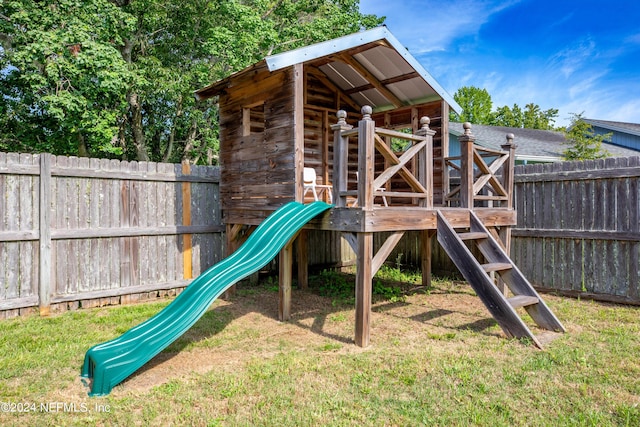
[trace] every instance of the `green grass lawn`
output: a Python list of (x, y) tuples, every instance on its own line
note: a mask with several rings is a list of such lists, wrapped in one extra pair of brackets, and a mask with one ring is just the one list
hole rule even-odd
[(277, 294), (270, 279), (256, 286), (240, 285), (237, 295), (229, 301), (217, 301), (196, 325), (138, 373), (113, 389), (109, 397), (89, 398), (79, 375), (85, 351), (91, 346), (114, 337), (150, 317), (169, 303), (164, 301), (125, 306), (79, 310), (45, 318), (35, 316), (0, 321), (0, 425), (34, 426), (51, 425), (167, 425), (316, 426), (320, 425), (551, 426), (640, 426), (640, 308), (545, 296), (545, 300), (569, 330), (542, 351), (516, 340), (507, 340), (466, 283), (436, 279), (432, 290), (420, 289), (418, 280), (403, 276), (401, 288), (394, 282), (398, 277), (386, 271), (376, 280), (370, 348), (362, 349), (353, 345), (353, 276), (326, 272), (312, 278), (310, 290), (293, 290), (293, 320), (283, 323), (277, 322)]

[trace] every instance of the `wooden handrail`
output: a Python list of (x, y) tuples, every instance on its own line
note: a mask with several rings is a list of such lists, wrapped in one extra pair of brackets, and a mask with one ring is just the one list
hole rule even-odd
[[(360, 209), (372, 209), (374, 197), (384, 196), (385, 199), (398, 197), (416, 199), (419, 206), (433, 207), (433, 138), (435, 131), (429, 129), (430, 120), (424, 116), (420, 121), (421, 127), (414, 135), (377, 127), (371, 118), (372, 109), (368, 106), (362, 108), (363, 118), (359, 121), (357, 129), (346, 124), (346, 112), (340, 110), (337, 115), (339, 122), (331, 127), (334, 132), (334, 203), (341, 208), (347, 206), (346, 196), (356, 195)], [(348, 164), (348, 150), (349, 138), (358, 135), (358, 188), (356, 192), (347, 190)], [(411, 146), (401, 155), (396, 155), (382, 137), (401, 139), (410, 142)], [(390, 179), (396, 175), (400, 176), (410, 186), (410, 191), (392, 191)], [(375, 162), (376, 152), (385, 159), (386, 169), (382, 171), (375, 171)], [(411, 171), (409, 166), (415, 157), (417, 166), (415, 171)]]
[[(462, 125), (466, 132), (459, 137), (461, 148), (461, 156), (445, 157), (445, 182), (449, 182), (448, 177), (449, 169), (460, 171), (460, 184), (452, 188), (446, 189), (445, 202), (459, 201), (460, 207), (473, 208), (477, 202), (495, 201), (500, 202), (501, 206), (511, 209), (513, 205), (513, 172), (515, 161), (515, 147), (512, 134), (507, 135), (507, 144), (501, 146), (502, 150), (497, 150), (484, 147), (475, 144), (475, 138), (471, 133), (471, 126), (468, 122)], [(489, 194), (480, 194), (486, 189)], [(457, 160), (461, 161), (459, 165), (453, 162)]]

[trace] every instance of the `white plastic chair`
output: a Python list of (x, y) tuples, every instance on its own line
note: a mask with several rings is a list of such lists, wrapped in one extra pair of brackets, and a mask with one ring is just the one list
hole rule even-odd
[[(384, 187), (377, 187), (379, 188), (374, 188), (374, 192), (382, 192), (386, 191), (386, 188)], [(382, 195), (379, 197), (382, 197), (385, 208), (389, 206), (387, 200), (386, 196)], [(356, 197), (354, 201), (352, 206), (354, 206), (358, 205), (358, 198)], [(358, 181), (359, 180), (358, 173), (356, 170), (356, 181)]]
[(322, 185), (316, 183), (317, 178), (316, 174), (315, 169), (306, 167), (303, 170), (303, 182), (304, 188), (303, 199), (309, 190), (311, 190), (315, 201), (319, 200), (317, 189), (324, 191), (328, 194), (329, 203), (332, 203), (332, 193), (331, 195), (332, 185)]

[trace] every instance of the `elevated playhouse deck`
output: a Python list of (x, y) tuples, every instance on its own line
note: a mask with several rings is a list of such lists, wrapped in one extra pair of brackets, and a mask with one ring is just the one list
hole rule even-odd
[[(431, 241), (437, 233), (437, 238), (508, 337), (528, 337), (540, 348), (546, 339), (535, 335), (518, 314), (517, 309), (524, 308), (539, 328), (555, 332), (565, 331), (563, 327), (509, 257), (510, 226), (517, 224), (512, 202), (514, 155), (515, 147), (510, 135), (501, 151), (487, 150), (475, 145), (470, 125), (465, 124), (466, 133), (461, 139), (462, 156), (443, 159), (448, 166), (443, 181), (448, 184), (442, 194), (443, 204), (434, 205), (432, 145), (433, 132), (429, 128), (429, 118), (420, 119), (421, 127), (415, 136), (376, 127), (368, 108), (364, 106), (362, 119), (355, 129), (345, 123), (346, 113), (338, 112), (339, 123), (334, 126), (334, 165), (332, 197), (335, 207), (310, 222), (306, 227), (324, 230), (341, 231), (357, 255), (355, 342), (362, 347), (369, 344), (372, 278), (407, 230), (421, 230), (422, 270), (424, 286), (429, 286), (431, 273)], [(288, 272), (292, 257), (281, 257), (281, 319), (289, 318), (291, 276)], [(357, 138), (357, 181), (353, 190), (349, 185), (349, 138)], [(392, 232), (375, 254), (373, 235), (378, 232)], [(404, 153), (396, 153), (390, 149), (389, 140), (404, 142)], [(376, 168), (376, 159), (384, 158), (384, 169)], [(481, 255), (477, 258), (469, 248), (475, 244)], [(308, 248), (301, 248), (298, 253), (304, 254)], [(394, 176), (402, 179), (393, 181)]]
[[(514, 285), (513, 265), (507, 269), (511, 227), (517, 223), (512, 203), (514, 146), (509, 138), (499, 151), (476, 146), (468, 125), (460, 138), (460, 156), (449, 156), (449, 112), (462, 110), (453, 99), (386, 28), (378, 28), (274, 55), (195, 92), (198, 99), (217, 97), (220, 108), (220, 148), (222, 216), (227, 228), (227, 251), (232, 252), (251, 229), (284, 204), (293, 201), (308, 203), (320, 197), (335, 207), (309, 222), (305, 228), (340, 232), (357, 254), (356, 308), (357, 314), (355, 342), (362, 346), (368, 345), (372, 278), (407, 230), (421, 230), (422, 271), (424, 284), (429, 286), (431, 273), (431, 245), (436, 234), (441, 244), (448, 229), (464, 238), (449, 239), (443, 246), (469, 280), (477, 280), (476, 270), (487, 276), (504, 297), (507, 288), (519, 299), (494, 303), (495, 293), (489, 292), (485, 303), (504, 311), (505, 304), (530, 307), (540, 304), (519, 285)], [(289, 319), (294, 255), (292, 241), (280, 252), (280, 319)], [(297, 238), (298, 282), (304, 286), (307, 280), (307, 256), (312, 244), (303, 231)], [(529, 336), (511, 314), (493, 313), (509, 336)], [(474, 264), (467, 257), (461, 246), (476, 245), (481, 259)], [(387, 232), (389, 236), (379, 249), (373, 246), (374, 233)], [(470, 231), (476, 218), (485, 230)], [(490, 236), (503, 253), (498, 254), (486, 236)]]

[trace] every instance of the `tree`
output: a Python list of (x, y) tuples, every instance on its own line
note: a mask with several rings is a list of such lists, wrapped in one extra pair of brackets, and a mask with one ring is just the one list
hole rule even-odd
[(466, 86), (457, 90), (454, 96), (454, 100), (459, 104), (463, 111), (460, 115), (453, 113), (450, 120), (461, 122), (470, 122), (476, 124), (490, 124), (491, 119), (492, 103), (491, 97), (486, 89), (482, 89), (472, 86)]
[(535, 129), (550, 130), (554, 129), (555, 118), (558, 116), (558, 110), (552, 108), (547, 110), (543, 110), (536, 104), (530, 103), (525, 106), (524, 112), (516, 103), (511, 109), (507, 106), (499, 107), (493, 115), (490, 124), (496, 126), (501, 126), (522, 128)]
[[(117, 48), (123, 34), (130, 30), (133, 21), (112, 4), (99, 0), (89, 0), (84, 2), (64, 1), (59, 2), (3, 1), (0, 11), (0, 39), (2, 43), (2, 65), (0, 92), (3, 115), (0, 148), (18, 151), (47, 151), (57, 154), (85, 154), (90, 150), (102, 155), (119, 155), (122, 151), (111, 143), (117, 128), (117, 119), (125, 113), (124, 97), (131, 75)], [(91, 25), (100, 16), (101, 25)]]
[(460, 122), (470, 122), (476, 124), (511, 127), (537, 129), (552, 130), (555, 119), (558, 115), (558, 110), (553, 108), (546, 110), (542, 110), (537, 104), (531, 103), (527, 104), (524, 111), (515, 103), (512, 108), (506, 106), (498, 107), (494, 113), (492, 110), (492, 100), (490, 95), (486, 89), (482, 89), (472, 86), (466, 86), (457, 90), (454, 96), (455, 101), (461, 106), (463, 110), (461, 114), (451, 113), (450, 120)]
[(611, 141), (612, 133), (602, 134), (596, 134), (593, 130), (592, 126), (583, 120), (582, 114), (573, 114), (571, 124), (564, 132), (565, 137), (567, 141), (566, 144), (571, 146), (562, 152), (565, 160), (591, 160), (604, 158), (609, 156), (608, 152), (602, 148), (602, 143)]
[(523, 112), (517, 104), (513, 104), (513, 108), (510, 108), (506, 105), (498, 108), (492, 116), (491, 122), (490, 124), (494, 126), (500, 126), (522, 128), (524, 124), (524, 119)]
[(122, 158), (132, 160), (177, 161), (187, 158), (197, 162), (208, 163), (215, 161), (218, 146), (217, 107), (214, 100), (196, 102), (193, 91), (255, 62), (270, 54), (379, 25), (382, 19), (359, 13), (359, 0), (186, 0), (179, 2), (156, 0), (5, 0), (0, 7), (0, 114), (0, 150), (37, 152), (46, 151), (58, 154)]

